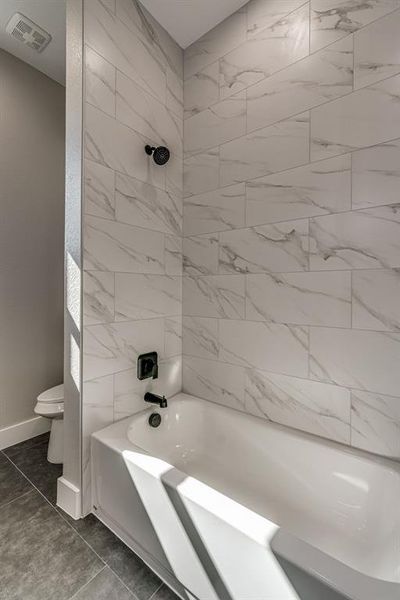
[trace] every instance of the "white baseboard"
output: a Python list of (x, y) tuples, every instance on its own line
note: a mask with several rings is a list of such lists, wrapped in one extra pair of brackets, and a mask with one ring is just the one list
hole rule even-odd
[(50, 430), (51, 424), (50, 420), (40, 416), (37, 416), (22, 422), (14, 424), (4, 428), (0, 428), (0, 450), (1, 450), (18, 443), (34, 437)]
[(57, 505), (61, 508), (70, 516), (74, 519), (77, 520), (82, 517), (81, 504), (81, 497), (80, 490), (68, 480), (62, 476), (57, 479)]

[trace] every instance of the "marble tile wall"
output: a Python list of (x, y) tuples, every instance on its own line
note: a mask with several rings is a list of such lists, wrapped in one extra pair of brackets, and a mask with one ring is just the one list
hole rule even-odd
[[(184, 146), (183, 269), (183, 387), (188, 392), (266, 419), (379, 454), (400, 459), (400, 142), (400, 0), (309, 0), (253, 0), (190, 47), (184, 53)], [(105, 174), (97, 185), (103, 192), (102, 210), (112, 212)], [(130, 308), (121, 298), (123, 315), (141, 307)], [(104, 304), (111, 293), (105, 280), (103, 287)], [(157, 275), (150, 273), (147, 285), (152, 285)], [(92, 211), (102, 209), (91, 199)]]
[[(182, 286), (183, 162), (183, 52), (161, 27), (133, 0), (85, 0), (85, 174), (83, 231), (84, 263), (83, 286), (83, 409), (84, 511), (90, 511), (90, 433), (145, 408), (143, 394), (149, 390), (171, 396), (182, 389)], [(139, 354), (154, 350), (159, 353), (159, 380), (139, 382), (136, 376), (136, 362)], [(171, 151), (171, 161), (164, 167), (159, 167), (143, 152), (146, 143), (153, 145), (167, 145)]]

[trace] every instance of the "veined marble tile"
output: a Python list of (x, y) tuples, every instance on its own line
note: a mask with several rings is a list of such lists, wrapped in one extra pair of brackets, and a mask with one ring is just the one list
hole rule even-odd
[(308, 377), (308, 328), (271, 323), (220, 319), (219, 326), (220, 360), (227, 363), (301, 377)]
[(317, 160), (381, 143), (400, 136), (400, 75), (391, 78), (354, 92), (346, 96), (319, 107), (311, 110), (311, 160)]
[(202, 275), (218, 274), (219, 264), (219, 248), (218, 237), (214, 234), (204, 234), (199, 236), (187, 237), (183, 239), (183, 270), (184, 274), (193, 276)]
[(229, 95), (242, 90), (269, 76), (273, 73), (308, 55), (309, 51), (309, 8), (306, 4), (297, 10), (266, 27), (255, 36), (250, 38), (243, 44), (221, 58), (220, 63), (220, 82), (221, 98)]
[(210, 106), (216, 104), (219, 100), (219, 63), (217, 61), (208, 67), (196, 73), (184, 81), (184, 113), (185, 119), (193, 116), (201, 112)]
[(352, 205), (353, 209), (364, 208), (386, 204), (392, 204), (398, 202), (399, 198), (400, 180), (400, 140), (395, 140), (371, 148), (367, 148), (353, 153), (352, 158)]
[(84, 212), (87, 214), (113, 220), (115, 217), (115, 171), (91, 161), (85, 159), (85, 177), (84, 200)]
[(217, 275), (213, 276), (191, 277), (187, 276), (183, 277), (183, 316), (220, 317), (231, 319), (240, 318), (244, 318), (245, 308), (245, 281), (243, 276), (225, 275)]
[(247, 202), (246, 207), (246, 225), (254, 225), (283, 221), (351, 210), (351, 155), (344, 155), (330, 159), (247, 182), (246, 187)]
[(165, 105), (154, 98), (151, 94), (147, 93), (136, 83), (118, 71), (116, 83), (116, 118), (123, 123), (149, 139), (154, 140), (156, 145), (163, 145), (168, 147), (172, 153), (179, 155), (183, 155), (183, 123), (175, 114), (168, 111)]
[(135, 273), (164, 274), (164, 235), (160, 233), (88, 216), (85, 220), (84, 231), (84, 270), (93, 270), (116, 271)]
[(247, 35), (249, 39), (263, 34), (264, 30), (269, 28), (297, 9), (304, 4), (304, 0), (253, 0), (247, 4)]
[(104, 324), (91, 326), (84, 328), (83, 345), (84, 358), (83, 363), (83, 377), (85, 381), (132, 368), (136, 368), (137, 357), (142, 353), (147, 352), (150, 348), (159, 353), (160, 358), (164, 358), (164, 319), (149, 319), (138, 321)]
[(222, 232), (220, 236), (220, 273), (230, 273), (234, 272), (245, 273), (279, 272), (304, 271), (308, 270), (308, 220), (297, 220), (272, 225), (268, 225), (232, 231)]
[(189, 157), (184, 160), (184, 196), (186, 197), (199, 194), (219, 188), (219, 148), (214, 148), (206, 152)]
[(367, 329), (381, 331), (400, 331), (400, 269), (396, 269), (388, 270), (380, 269), (378, 270), (372, 270), (354, 271), (352, 275), (353, 315), (353, 328), (358, 329)]
[(400, 204), (314, 218), (310, 222), (310, 270), (319, 270), (358, 269), (400, 267)]
[(183, 157), (171, 155), (169, 161), (165, 167), (166, 177), (166, 191), (171, 192), (180, 198), (183, 198)]
[(183, 269), (182, 242), (182, 238), (177, 236), (165, 235), (165, 270), (166, 274), (171, 275), (182, 275)]
[(182, 390), (182, 361), (180, 356), (168, 359), (159, 361), (159, 376), (157, 380), (148, 379), (143, 381), (137, 380), (137, 372), (136, 368), (127, 370), (114, 375), (114, 420), (117, 421), (142, 411), (149, 407), (144, 400), (144, 396), (146, 392), (150, 391), (157, 394), (161, 394), (170, 398)]
[(246, 275), (246, 319), (255, 320), (264, 320), (279, 323), (286, 323), (302, 325), (322, 325), (336, 327), (351, 327), (351, 283), (350, 272), (314, 272), (279, 274), (274, 275), (264, 274)]
[(170, 193), (128, 176), (117, 173), (116, 178), (116, 219), (120, 222), (158, 231), (180, 235), (182, 231), (183, 212), (182, 199), (174, 194)]
[(242, 136), (246, 133), (246, 92), (243, 91), (228, 98), (223, 100), (207, 109), (185, 120), (185, 132), (184, 147), (185, 153), (190, 154), (199, 153), (205, 150)]
[(301, 60), (252, 87), (247, 92), (247, 130), (251, 131), (271, 124), (293, 115), (352, 92), (353, 88), (353, 36), (348, 37), (316, 53)]
[(182, 308), (182, 282), (181, 277), (175, 277), (164, 275), (149, 275), (122, 273), (115, 273), (115, 321), (122, 321), (169, 316), (177, 316), (181, 314)]
[(171, 69), (167, 67), (167, 80), (166, 101), (166, 105), (167, 109), (173, 113), (181, 120), (184, 118), (184, 92), (183, 79), (178, 75)]
[(190, 77), (205, 67), (213, 63), (231, 50), (246, 40), (246, 12), (241, 10), (236, 12), (203, 36), (186, 49), (184, 53), (184, 73), (185, 79)]
[(331, 385), (318, 383), (302, 379), (248, 369), (246, 375), (245, 395), (246, 401), (246, 411), (257, 416), (264, 417), (271, 421), (343, 443), (350, 444), (350, 392), (346, 389)]
[(129, 175), (160, 188), (164, 189), (166, 170), (158, 168), (144, 151), (144, 146), (153, 141), (146, 138), (102, 112), (86, 103), (85, 136), (85, 158), (112, 169)]
[(85, 272), (83, 275), (83, 303), (84, 325), (91, 325), (101, 323), (105, 323), (114, 321), (114, 298), (115, 292), (114, 277), (114, 273), (97, 271)]
[(310, 327), (310, 378), (353, 388), (392, 395), (398, 393), (400, 382), (400, 371), (398, 367), (400, 358), (400, 334), (385, 332), (363, 331), (317, 327)]
[(195, 356), (212, 360), (218, 358), (219, 349), (218, 332), (218, 319), (212, 318), (190, 317), (183, 317), (183, 353), (186, 355)]
[(185, 199), (184, 204), (184, 234), (189, 235), (206, 233), (210, 233), (243, 227), (245, 224), (245, 184), (242, 183)]
[(351, 397), (352, 410), (351, 413), (351, 445), (378, 454), (395, 458), (400, 458), (400, 398), (393, 397), (358, 391), (353, 391)]
[[(354, 78), (355, 88), (363, 87), (374, 83), (382, 79), (395, 75), (400, 72), (399, 32), (400, 30), (400, 11), (395, 12), (369, 25), (355, 34), (354, 38), (355, 80)], [(400, 9), (400, 3), (398, 5)]]
[(248, 180), (295, 167), (309, 162), (309, 113), (304, 113), (260, 130), (251, 133), (239, 139), (226, 143), (220, 147), (220, 184), (223, 186)]
[(333, 42), (351, 33), (356, 31), (369, 23), (398, 8), (398, 0), (324, 0), (311, 0), (311, 50), (312, 52)]
[(183, 392), (220, 404), (244, 411), (244, 369), (218, 362), (214, 360), (211, 361), (199, 358), (193, 358), (185, 356), (183, 360)]
[(85, 45), (85, 95), (86, 101), (90, 103), (112, 116), (115, 116), (116, 68), (108, 62), (101, 56), (95, 52), (89, 47)]
[[(165, 357), (168, 358), (182, 355), (182, 316), (171, 317), (165, 318)], [(182, 311), (181, 307), (180, 314)]]
[(139, 29), (132, 31), (117, 17), (107, 10), (99, 0), (85, 0), (85, 38), (88, 45), (103, 56), (119, 70), (138, 83), (144, 89), (164, 101), (166, 97), (166, 69), (165, 62), (158, 51), (148, 43), (145, 37), (139, 34)]

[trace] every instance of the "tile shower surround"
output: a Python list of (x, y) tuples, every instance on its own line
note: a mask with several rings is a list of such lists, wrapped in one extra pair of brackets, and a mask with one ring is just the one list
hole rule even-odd
[(322, 0), (300, 1), (254, 0), (185, 50), (184, 115), (183, 324), (183, 387), (186, 392), (286, 425), (387, 456), (400, 458), (400, 266), (400, 1), (378, 0), (364, 2)]
[[(400, 377), (397, 366), (400, 355), (400, 211), (400, 60), (399, 56), (400, 0), (370, 0), (361, 4), (348, 0), (253, 0), (196, 42), (183, 53), (171, 39), (133, 0), (85, 0), (85, 92), (84, 314), (83, 399), (85, 510), (90, 510), (89, 433), (142, 409), (145, 389), (172, 395), (183, 386), (184, 391), (270, 420), (377, 453), (400, 458)], [(160, 356), (160, 379), (154, 384), (136, 381), (137, 354), (156, 349)], [(157, 168), (142, 151), (145, 143), (170, 145), (172, 157), (166, 168)]]

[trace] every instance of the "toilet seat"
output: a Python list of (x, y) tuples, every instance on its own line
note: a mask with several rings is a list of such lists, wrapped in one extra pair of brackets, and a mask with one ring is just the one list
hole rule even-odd
[(39, 415), (49, 418), (53, 418), (62, 417), (64, 412), (64, 402), (51, 402), (47, 401), (43, 402), (42, 401), (38, 401), (34, 409), (34, 412)]
[(55, 403), (64, 402), (64, 384), (60, 384), (49, 389), (41, 393), (37, 398), (37, 402)]

